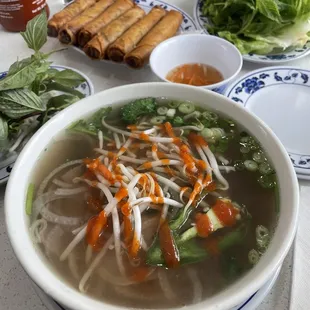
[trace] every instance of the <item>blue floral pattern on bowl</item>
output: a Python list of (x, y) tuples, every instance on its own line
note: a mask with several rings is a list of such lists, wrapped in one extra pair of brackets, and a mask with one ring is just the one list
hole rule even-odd
[[(310, 41), (307, 44), (300, 48), (295, 48), (294, 50), (281, 53), (282, 54), (266, 55), (260, 55), (251, 53), (243, 55), (243, 59), (247, 61), (258, 63), (265, 63), (269, 64), (276, 63), (282, 63), (294, 60), (299, 58), (304, 57), (310, 53)], [(198, 26), (207, 34), (206, 25), (212, 24), (211, 23), (207, 16), (203, 16), (202, 9), (204, 0), (196, 0), (196, 3), (194, 7), (194, 18)]]
[[(236, 102), (246, 107), (247, 103), (251, 96), (261, 89), (267, 87), (278, 84), (295, 84), (310, 87), (310, 71), (301, 69), (295, 69), (288, 67), (270, 67), (261, 69), (249, 74), (233, 84), (225, 93), (226, 96)], [(295, 168), (304, 169), (305, 173), (309, 173), (310, 167), (310, 154), (297, 154), (289, 152), (290, 158)]]

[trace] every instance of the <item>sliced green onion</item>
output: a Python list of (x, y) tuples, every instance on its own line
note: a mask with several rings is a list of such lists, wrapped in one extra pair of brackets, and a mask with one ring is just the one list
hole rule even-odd
[(258, 165), (255, 161), (251, 160), (245, 160), (244, 163), (245, 168), (250, 171), (256, 171), (258, 169)]
[(213, 131), (213, 137), (216, 139), (214, 140), (218, 140), (224, 136), (225, 134), (224, 130), (221, 128), (214, 128), (210, 129)]
[(166, 115), (168, 111), (168, 108), (163, 106), (161, 108), (160, 106), (157, 110), (157, 113), (160, 115)]
[(173, 108), (169, 109), (168, 110), (166, 114), (167, 117), (169, 118), (173, 118), (174, 117), (176, 113), (176, 109), (171, 109)]
[(262, 225), (258, 225), (256, 228), (256, 242), (258, 247), (260, 251), (265, 252), (270, 242), (270, 237), (269, 230), (265, 227)]
[(204, 138), (208, 139), (212, 139), (213, 135), (213, 134), (212, 130), (208, 128), (204, 128), (201, 132), (201, 134)]
[(217, 114), (209, 111), (206, 111), (202, 113), (202, 117), (210, 121), (216, 122), (218, 119), (219, 118)]
[(173, 126), (174, 126), (178, 127), (184, 125), (184, 122), (182, 117), (178, 116), (177, 116), (172, 120)]
[(166, 119), (166, 117), (164, 116), (156, 116), (152, 118), (151, 117), (150, 123), (151, 121), (151, 124), (155, 125), (162, 124)]
[(240, 148), (240, 152), (244, 154), (246, 154), (250, 152), (250, 149), (248, 147), (242, 146)]
[(241, 160), (236, 160), (234, 164), (235, 169), (238, 171), (243, 171), (245, 169), (244, 162)]
[(192, 118), (199, 118), (201, 116), (201, 112), (197, 111), (195, 111), (191, 113), (184, 116), (184, 120), (186, 120)]
[(197, 122), (192, 125), (196, 126), (199, 131), (202, 131), (204, 128), (204, 126), (198, 119)]
[(261, 175), (258, 179), (259, 184), (264, 188), (266, 188), (270, 189), (275, 187), (277, 183), (275, 174), (270, 174), (266, 175)]
[(250, 264), (254, 265), (258, 263), (256, 262), (258, 262), (260, 257), (258, 252), (254, 249), (253, 249), (249, 251), (248, 255), (248, 259), (250, 263)]
[(195, 111), (195, 107), (194, 104), (193, 104), (189, 102), (185, 102), (181, 103), (178, 107), (179, 112), (181, 112), (183, 114), (189, 114)]
[(246, 137), (242, 137), (240, 140), (241, 143), (249, 143), (250, 141), (250, 137), (248, 136), (244, 136)]
[(259, 172), (264, 175), (265, 175), (269, 174), (273, 172), (273, 170), (270, 165), (266, 162), (264, 162), (260, 164), (259, 167)]
[(168, 106), (171, 108), (178, 108), (180, 104), (180, 102), (176, 101), (172, 101), (168, 103)]
[(266, 159), (266, 158), (263, 152), (261, 151), (257, 151), (259, 152), (254, 152), (252, 156), (253, 160), (258, 163), (261, 163), (265, 161)]
[(30, 183), (28, 187), (26, 201), (26, 213), (27, 215), (31, 215), (32, 213), (33, 200), (34, 194), (35, 185), (32, 183)]

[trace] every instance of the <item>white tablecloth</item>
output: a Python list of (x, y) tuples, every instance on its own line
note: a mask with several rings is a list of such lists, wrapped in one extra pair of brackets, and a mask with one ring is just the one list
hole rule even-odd
[[(293, 287), (289, 298), (290, 285), (286, 280), (291, 278), (288, 274), (290, 270), (290, 261), (286, 262), (285, 269), (273, 295), (260, 307), (261, 310), (274, 309), (283, 310), (288, 309), (289, 299), (291, 303), (291, 310), (310, 309), (310, 299), (308, 295), (310, 280), (310, 271), (308, 267), (310, 255), (310, 243), (308, 242), (310, 231), (308, 224), (310, 220), (310, 215), (307, 210), (310, 199), (310, 182), (300, 182), (301, 188), (300, 224), (295, 249), (295, 257), (293, 271)], [(35, 294), (27, 277), (17, 262), (9, 245), (5, 230), (3, 215), (3, 208), (4, 186), (0, 190), (0, 310), (44, 310), (45, 308)], [(152, 73), (148, 67), (138, 71), (131, 70), (124, 66), (95, 62), (72, 49), (56, 53), (51, 58), (54, 63), (76, 68), (85, 73), (92, 81), (97, 92), (113, 87), (126, 84), (150, 81), (156, 81), (156, 77)], [(0, 72), (7, 70), (10, 64), (19, 59), (29, 56), (31, 52), (26, 46), (21, 36), (17, 33), (9, 33), (3, 30), (0, 25)], [(169, 3), (172, 3), (192, 15), (194, 0), (165, 0)], [(310, 56), (303, 59), (292, 62), (289, 65), (310, 69)], [(49, 38), (43, 50), (50, 51), (61, 47), (57, 40)], [(60, 10), (63, 0), (49, 0), (49, 4), (52, 12)], [(259, 68), (261, 65), (245, 63), (240, 75)]]

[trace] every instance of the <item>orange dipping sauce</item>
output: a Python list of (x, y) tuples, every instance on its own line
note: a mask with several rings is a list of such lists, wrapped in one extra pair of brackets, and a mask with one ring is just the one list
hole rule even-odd
[(166, 79), (172, 82), (177, 83), (186, 84), (196, 86), (204, 86), (214, 84), (223, 81), (224, 79), (223, 75), (215, 68), (211, 66), (204, 64), (195, 63), (193, 64), (185, 64), (177, 67), (173, 69), (167, 74)]

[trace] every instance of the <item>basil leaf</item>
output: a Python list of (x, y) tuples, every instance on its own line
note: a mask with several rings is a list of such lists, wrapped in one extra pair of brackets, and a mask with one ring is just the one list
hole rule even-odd
[(46, 92), (53, 90), (61, 91), (62, 92), (71, 94), (80, 98), (81, 99), (85, 97), (86, 96), (79, 91), (67, 86), (61, 84), (56, 82), (53, 82), (46, 85)]
[(0, 80), (0, 91), (5, 90), (20, 88), (24, 87), (32, 83), (35, 79), (36, 78), (35, 63), (31, 58), (27, 58), (20, 61), (18, 61), (14, 63), (10, 66), (10, 68), (6, 77)]
[[(64, 94), (56, 96), (52, 97), (48, 100), (47, 107), (47, 109), (43, 116), (40, 118), (42, 123), (43, 124), (49, 120), (57, 111), (61, 111), (62, 110), (81, 99), (76, 96), (65, 94)], [(43, 97), (48, 97), (45, 95), (49, 93), (45, 93), (44, 95), (43, 93)]]
[(63, 109), (76, 102), (80, 100), (80, 98), (79, 97), (67, 94), (63, 94), (55, 97), (52, 97), (48, 102), (47, 108), (50, 112), (52, 110), (56, 110), (58, 111)]
[(0, 117), (0, 141), (1, 141), (0, 143), (4, 141), (8, 138), (8, 124), (6, 120), (1, 116)]
[(38, 52), (46, 42), (47, 40), (47, 16), (45, 10), (43, 10), (43, 11), (27, 23), (26, 31), (21, 33), (22, 36), (26, 42), (29, 48), (35, 50), (33, 51)]
[(102, 129), (102, 122), (101, 122), (103, 117), (106, 116), (111, 113), (112, 109), (113, 108), (109, 107), (107, 108), (103, 108), (96, 112), (93, 116), (86, 120), (79, 120), (71, 125), (68, 129), (70, 131), (84, 133), (96, 136), (97, 135), (99, 130)]
[(7, 116), (13, 119), (17, 119), (24, 116), (37, 111), (43, 111), (46, 109), (40, 97), (39, 97), (33, 92), (28, 89), (17, 89), (15, 90), (9, 90), (0, 92), (0, 111)]
[(85, 80), (81, 75), (74, 71), (69, 69), (64, 69), (66, 70), (60, 71), (54, 76), (54, 81), (61, 84), (65, 86), (72, 87), (76, 87), (82, 83), (86, 81)]

